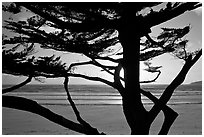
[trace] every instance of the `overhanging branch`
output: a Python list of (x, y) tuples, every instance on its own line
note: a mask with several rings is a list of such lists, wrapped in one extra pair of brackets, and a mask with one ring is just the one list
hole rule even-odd
[(9, 88), (4, 89), (2, 90), (2, 94), (4, 94), (10, 92), (23, 86), (30, 82), (31, 82), (32, 78), (32, 76), (29, 76), (26, 80), (19, 84), (11, 87)]
[(114, 59), (110, 57), (102, 57), (98, 56), (94, 58), (96, 59), (105, 60), (117, 63), (121, 62), (122, 58), (118, 59)]
[(114, 83), (116, 86), (122, 97), (123, 95), (124, 97), (124, 93), (123, 93), (125, 88), (123, 86), (120, 80), (121, 80), (120, 73), (120, 72), (122, 68), (122, 64), (120, 62), (115, 70), (114, 75)]
[[(39, 8), (42, 8), (36, 3), (28, 3), (30, 4), (20, 2), (19, 3), (15, 3), (26, 8), (39, 15), (47, 20), (48, 20), (54, 23), (55, 23), (60, 29), (62, 25), (64, 28), (78, 32), (85, 31), (89, 32), (92, 31), (100, 30), (100, 29), (105, 27), (106, 28), (115, 28), (117, 25), (117, 20), (110, 20), (108, 19), (104, 20), (99, 20), (95, 19), (95, 21), (91, 21), (87, 22), (88, 21), (84, 21), (81, 23), (72, 23), (68, 21), (66, 22), (59, 19), (58, 18), (57, 16), (53, 15), (46, 11), (42, 9), (37, 9)], [(102, 24), (98, 22), (103, 22)], [(35, 4), (37, 4), (36, 5), (32, 5)], [(36, 7), (36, 6), (39, 7), (37, 8)]]
[(101, 68), (108, 73), (112, 75), (114, 75), (113, 72), (112, 72), (108, 69), (114, 69), (117, 67), (115, 66), (111, 66), (103, 65), (97, 61), (93, 58), (92, 59), (91, 57), (92, 61), (82, 62), (76, 63), (72, 63), (67, 70), (67, 72), (70, 72), (71, 71), (73, 67), (83, 65), (87, 65), (91, 64)]
[(157, 80), (161, 73), (160, 69), (158, 72), (157, 70), (158, 73), (156, 77), (154, 79), (146, 81), (140, 81), (140, 83), (148, 83), (155, 82)]
[(68, 73), (73, 67), (83, 65), (93, 64), (93, 62), (91, 61), (88, 61), (84, 62), (72, 63), (67, 70)]
[(88, 80), (97, 81), (104, 83), (110, 86), (114, 87), (114, 83), (99, 77), (94, 77), (88, 76), (81, 74), (71, 73), (67, 73), (67, 76), (74, 77), (78, 77), (83, 78)]
[(144, 17), (144, 22), (148, 22), (147, 27), (151, 28), (151, 27), (155, 26), (172, 19), (173, 18), (174, 18), (182, 14), (187, 11), (190, 11), (199, 7), (203, 5), (202, 4), (197, 2), (186, 2), (181, 4), (176, 7), (166, 8), (164, 10), (160, 10), (159, 12), (154, 11)]
[(40, 105), (36, 102), (29, 99), (28, 99), (21, 97), (9, 96), (3, 95), (2, 98), (2, 106), (4, 107), (16, 109), (26, 111), (37, 114), (53, 122), (71, 130), (84, 134), (89, 134), (89, 133), (82, 125), (69, 120), (60, 115), (59, 115), (44, 107)]
[(97, 66), (102, 68), (103, 70), (112, 75), (114, 75), (113, 72), (112, 72), (108, 69), (114, 69), (117, 67), (115, 66), (109, 66), (103, 65), (97, 61), (93, 58), (92, 57), (93, 64)]

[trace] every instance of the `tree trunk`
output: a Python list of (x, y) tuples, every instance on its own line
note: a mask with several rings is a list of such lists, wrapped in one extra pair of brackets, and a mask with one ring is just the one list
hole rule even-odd
[(128, 124), (131, 130), (131, 134), (134, 135), (148, 135), (149, 133), (150, 123), (149, 125), (148, 118), (148, 112), (140, 105), (136, 105), (135, 103), (139, 102), (134, 100), (136, 100), (133, 95), (131, 98), (130, 96), (126, 98), (123, 98), (123, 111), (126, 118)]
[(139, 67), (140, 45), (140, 38), (142, 34), (145, 30), (141, 28), (141, 25), (140, 18), (135, 16), (136, 15), (135, 8), (131, 9), (128, 7), (124, 13), (123, 17), (122, 17), (120, 26), (119, 31), (119, 38), (121, 43), (123, 47), (123, 60), (122, 65), (124, 70), (125, 88), (125, 89), (122, 101), (123, 101), (123, 109), (127, 122), (130, 127), (131, 131), (131, 134), (144, 135), (150, 134), (149, 133), (149, 129), (150, 125), (148, 121), (148, 113), (144, 107), (141, 100), (140, 88), (139, 77), (139, 71), (140, 67)]
[(141, 100), (140, 90), (139, 79), (139, 70), (138, 65), (139, 64), (135, 65), (137, 63), (131, 64), (127, 63), (124, 68), (125, 78), (125, 89), (122, 101), (123, 101), (123, 110), (127, 121), (131, 129), (131, 134), (141, 135), (145, 135), (149, 134), (149, 127), (150, 125), (148, 121), (148, 113), (144, 107)]

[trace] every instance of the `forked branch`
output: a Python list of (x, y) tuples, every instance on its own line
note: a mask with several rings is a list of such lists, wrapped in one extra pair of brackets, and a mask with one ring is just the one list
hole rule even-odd
[[(167, 104), (167, 103), (170, 99), (175, 89), (181, 84), (182, 84), (185, 79), (186, 76), (191, 67), (193, 66), (200, 57), (202, 55), (202, 51), (201, 49), (193, 59), (192, 60), (192, 56), (190, 54), (188, 57), (185, 63), (180, 72), (167, 88), (165, 90), (161, 96), (157, 104), (154, 105), (150, 111), (150, 113), (149, 111), (151, 117), (150, 120), (153, 121), (162, 109), (165, 104)], [(165, 122), (163, 126), (166, 127), (166, 126), (169, 127), (168, 122)], [(167, 133), (163, 131), (162, 131), (159, 133)]]
[(86, 65), (93, 64), (93, 62), (91, 61), (88, 61), (84, 62), (72, 63), (67, 70), (67, 72), (71, 71), (73, 68), (73, 67), (82, 65)]
[[(165, 118), (164, 117), (164, 122), (161, 129), (159, 133), (160, 135), (164, 135), (168, 134), (168, 132), (173, 123), (177, 117), (178, 115), (178, 113), (176, 112), (168, 106), (166, 104), (162, 106), (161, 105), (161, 110), (163, 111)], [(155, 105), (159, 103), (159, 99), (158, 99), (153, 95), (149, 92), (145, 91), (142, 89), (140, 90), (143, 95), (147, 97), (153, 102), (154, 102)]]
[(72, 63), (67, 70), (67, 72), (70, 72), (73, 68), (73, 67), (77, 66), (86, 65), (90, 65), (91, 64), (101, 68), (108, 73), (112, 75), (114, 74), (108, 69), (114, 69), (117, 67), (113, 66), (108, 65), (110, 66), (103, 65), (97, 61), (95, 59), (91, 58), (93, 60), (89, 61), (76, 63)]

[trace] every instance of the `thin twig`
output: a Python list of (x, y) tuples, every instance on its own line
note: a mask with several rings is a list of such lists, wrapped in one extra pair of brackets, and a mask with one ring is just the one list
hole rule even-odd
[(146, 81), (140, 81), (140, 83), (148, 83), (155, 82), (157, 80), (161, 73), (160, 69), (158, 72), (157, 70), (158, 73), (156, 77), (154, 79)]

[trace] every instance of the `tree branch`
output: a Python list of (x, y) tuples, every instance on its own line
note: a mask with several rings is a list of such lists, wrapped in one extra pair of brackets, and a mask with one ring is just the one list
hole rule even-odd
[[(48, 11), (43, 11), (43, 9), (40, 10), (35, 7), (37, 5), (33, 5), (34, 3), (29, 4), (20, 2), (15, 4), (18, 4), (25, 7), (26, 8), (39, 15), (47, 20), (48, 20), (54, 23), (60, 28), (60, 26), (63, 26), (64, 28), (78, 32), (85, 31), (89, 32), (92, 31), (100, 30), (100, 29), (105, 27), (106, 28), (113, 28), (117, 26), (117, 20), (111, 20), (107, 19), (100, 22), (104, 22), (101, 24), (99, 22), (100, 20), (95, 19), (95, 21), (91, 21), (87, 22), (88, 21), (84, 21), (81, 23), (77, 23), (65, 22), (57, 18), (57, 16), (51, 15), (53, 14), (46, 12)], [(40, 8), (39, 6), (38, 8)]]
[(167, 135), (176, 118), (178, 117), (178, 113), (174, 111), (174, 110), (169, 107), (165, 107), (165, 108), (161, 110), (164, 112), (164, 117), (165, 115), (164, 120), (161, 130), (159, 131), (159, 135)]
[(82, 125), (69, 120), (60, 115), (57, 114), (44, 107), (40, 105), (35, 101), (21, 97), (9, 96), (3, 95), (2, 98), (2, 106), (4, 107), (16, 109), (30, 112), (36, 114), (37, 114), (57, 124), (74, 131), (84, 134), (90, 134)]
[(160, 69), (158, 72), (157, 70), (158, 73), (156, 77), (154, 79), (146, 81), (140, 81), (140, 83), (148, 83), (155, 82), (157, 80), (161, 73)]
[(72, 68), (72, 67), (82, 65), (94, 64), (93, 63), (92, 61), (86, 61), (86, 62), (72, 63), (67, 70), (68, 73)]
[(80, 77), (88, 80), (97, 81), (104, 83), (110, 86), (115, 87), (114, 83), (99, 77), (94, 77), (88, 76), (81, 74), (71, 73), (67, 73), (67, 76), (74, 77)]
[(202, 50), (200, 50), (196, 56), (192, 59), (192, 58), (191, 54), (186, 61), (186, 62), (179, 73), (176, 77), (171, 83), (165, 90), (161, 96), (158, 103), (153, 106), (149, 113), (150, 113), (151, 118), (149, 118), (153, 121), (158, 114), (162, 108), (170, 99), (175, 89), (181, 84), (182, 84), (185, 79), (185, 78), (187, 74), (190, 69), (200, 57), (202, 53)]
[[(124, 92), (124, 88), (120, 80), (121, 80), (120, 73), (120, 72), (122, 68), (122, 64), (120, 63), (119, 63), (115, 70), (114, 75), (114, 83), (116, 86), (118, 90), (122, 97), (123, 95), (124, 97), (124, 93), (122, 92)], [(124, 82), (124, 79), (123, 80)]]
[(103, 60), (105, 60), (113, 62), (118, 63), (122, 60), (122, 58), (118, 59), (114, 59), (110, 57), (102, 57), (98, 56), (93, 58)]
[(150, 34), (147, 34), (145, 35), (148, 40), (152, 43), (152, 48), (153, 46), (154, 45), (159, 45), (159, 43), (153, 40), (149, 35)]
[[(168, 132), (171, 126), (177, 117), (178, 115), (178, 113), (176, 112), (168, 106), (166, 105), (164, 105), (161, 107), (165, 117), (164, 120), (164, 122), (161, 129), (159, 133), (161, 135), (166, 135)], [(155, 106), (157, 104), (159, 104), (159, 99), (158, 99), (153, 95), (149, 92), (145, 91), (142, 89), (140, 90), (143, 95), (147, 97), (153, 102), (154, 102)]]
[(4, 94), (10, 92), (23, 86), (30, 82), (31, 82), (32, 78), (32, 76), (29, 76), (26, 80), (19, 84), (8, 88), (2, 90), (2, 94)]
[[(67, 94), (67, 98), (70, 103), (71, 106), (77, 118), (77, 119), (81, 125), (85, 126), (84, 127), (89, 133), (90, 134), (95, 135), (100, 134), (102, 133), (99, 133), (97, 129), (92, 127), (91, 125), (82, 119), (82, 117), (81, 117), (79, 112), (75, 104), (72, 99), (70, 93), (69, 95), (68, 84), (69, 78), (67, 77), (65, 77), (64, 83), (64, 87)], [(102, 134), (104, 134), (103, 132)]]
[(201, 56), (202, 54), (202, 49), (200, 49), (196, 55), (192, 60), (191, 62), (191, 66), (193, 66)]
[(152, 27), (160, 24), (178, 16), (182, 14), (187, 11), (190, 11), (197, 8), (201, 6), (203, 4), (196, 2), (187, 2), (182, 4), (181, 4), (176, 7), (166, 8), (163, 10), (158, 11), (160, 12), (152, 12), (144, 17), (144, 22), (148, 22), (147, 24), (149, 29), (150, 28)]
[[(99, 67), (100, 67), (106, 71), (108, 71), (108, 69), (112, 69), (112, 70), (116, 68), (116, 66), (112, 66), (108, 65), (107, 67), (107, 65), (103, 65), (97, 61), (93, 58), (92, 57), (93, 64)], [(110, 73), (109, 71), (108, 73)]]
[[(91, 57), (92, 61), (82, 62), (76, 63), (72, 63), (69, 67), (67, 71), (68, 72), (73, 68), (71, 67), (82, 65), (86, 65), (91, 64), (101, 68), (108, 73), (112, 75), (115, 75), (108, 69), (115, 69), (115, 66), (106, 66), (101, 64), (93, 58), (92, 59)], [(87, 57), (89, 57), (88, 55)]]
[(106, 66), (99, 63), (99, 62), (92, 58), (93, 64), (97, 66), (102, 68), (103, 70), (112, 75), (113, 75), (115, 74), (108, 69), (115, 69), (117, 67), (115, 66)]
[(147, 60), (155, 57), (163, 54), (167, 52), (166, 51), (162, 49), (152, 49), (152, 50), (144, 52), (145, 53), (140, 53), (140, 61), (146, 61)]

